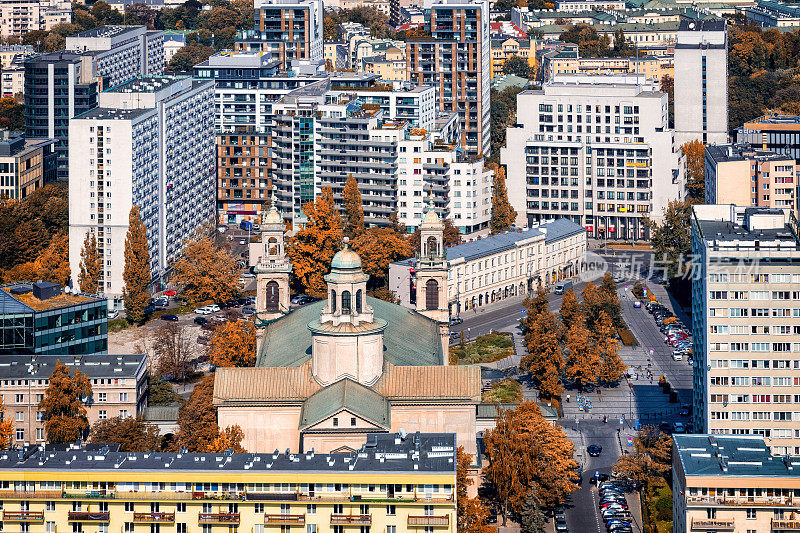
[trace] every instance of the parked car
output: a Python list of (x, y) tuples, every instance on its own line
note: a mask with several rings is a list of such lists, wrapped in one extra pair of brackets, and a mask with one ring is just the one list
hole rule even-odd
[(177, 295), (177, 291), (173, 289), (168, 289), (163, 292), (163, 295), (168, 296), (175, 296)]
[(207, 319), (203, 317), (195, 317), (193, 321), (196, 324), (202, 326), (207, 323), (208, 323), (208, 319)]
[(463, 323), (463, 319), (461, 317), (455, 316), (457, 317), (451, 317), (450, 320), (449, 325), (452, 326), (457, 325)]
[(682, 405), (680, 410), (679, 413), (680, 416), (688, 416), (691, 414), (691, 410), (690, 406), (686, 405)]
[(203, 307), (194, 309), (194, 313), (203, 315), (207, 315), (212, 313), (212, 312), (209, 306), (208, 306)]
[(167, 321), (176, 322), (179, 320), (178, 316), (177, 316), (173, 314), (165, 314), (160, 317), (161, 320)]
[(664, 433), (670, 434), (672, 429), (670, 424), (667, 422), (661, 422), (659, 426), (659, 430)]
[(309, 296), (305, 295), (297, 295), (291, 299), (291, 303), (293, 304), (300, 305), (305, 305), (314, 301), (314, 299)]
[(673, 427), (673, 432), (676, 433), (680, 434), (685, 433), (686, 430), (684, 424), (681, 422), (674, 422)]
[(211, 304), (205, 307), (209, 308), (211, 312), (218, 312), (221, 310), (219, 306), (215, 304)]
[(147, 315), (152, 314), (156, 309), (154, 305), (150, 304), (144, 308), (144, 314)]
[(119, 317), (120, 314), (118, 310), (108, 311), (107, 318), (109, 320), (113, 320)]
[(244, 316), (248, 316), (252, 315), (256, 313), (256, 309), (254, 307), (250, 306), (244, 306), (242, 309), (242, 313)]
[(634, 308), (641, 308), (642, 306), (641, 301), (637, 300), (635, 301), (634, 302)]

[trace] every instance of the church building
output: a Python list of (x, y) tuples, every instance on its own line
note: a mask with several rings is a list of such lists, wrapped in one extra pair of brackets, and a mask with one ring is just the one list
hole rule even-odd
[(360, 257), (347, 244), (333, 257), (330, 273), (326, 275), (327, 299), (292, 309), (288, 295), (291, 264), (285, 254), (282, 218), (273, 207), (262, 222), (262, 242), (251, 245), (251, 257), (256, 257), (258, 349), (256, 368), (217, 368), (213, 395), (220, 428), (238, 424), (244, 432), (243, 447), (251, 452), (270, 452), (277, 450), (330, 452), (359, 450), (369, 433), (394, 432), (454, 433), (467, 453), (476, 454), (476, 411), (481, 399), (481, 374), (478, 365), (448, 365), (447, 265), (442, 221), (433, 208), (428, 208), (421, 225), (421, 247), (418, 260), (417, 308), (411, 309), (365, 295), (368, 277), (363, 271)]

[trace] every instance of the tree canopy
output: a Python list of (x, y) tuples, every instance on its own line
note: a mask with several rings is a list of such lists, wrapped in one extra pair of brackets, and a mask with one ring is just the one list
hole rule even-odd
[(145, 422), (143, 418), (140, 416), (123, 418), (115, 417), (103, 420), (99, 420), (92, 425), (89, 440), (98, 443), (114, 443), (119, 445), (122, 452), (134, 452), (155, 451), (159, 450), (161, 440), (157, 426)]
[(238, 293), (238, 287), (237, 283), (238, 275), (234, 258), (228, 252), (217, 245), (211, 236), (203, 235), (187, 243), (181, 256), (174, 265), (172, 281), (178, 286), (183, 297), (193, 304), (209, 301), (216, 302), (225, 302), (235, 297)]
[(76, 368), (73, 374), (68, 367), (58, 361), (49, 379), (49, 384), (38, 407), (43, 412), (45, 429), (47, 436), (47, 440), (52, 443), (72, 443), (84, 436), (89, 427), (85, 402), (92, 396), (92, 388), (89, 379)]
[(250, 321), (239, 320), (237, 321), (229, 321), (216, 327), (212, 335), (210, 343), (211, 347), (209, 354), (212, 364), (218, 367), (230, 367), (234, 366), (245, 367), (254, 365), (256, 353), (256, 331), (254, 323)]
[(144, 309), (148, 303), (149, 297), (149, 284), (151, 280), (150, 271), (150, 257), (146, 229), (141, 219), (139, 207), (133, 206), (129, 215), (129, 228), (126, 236), (124, 252), (125, 264), (123, 272), (123, 279), (125, 283), (123, 294), (128, 322), (141, 322), (144, 318)]

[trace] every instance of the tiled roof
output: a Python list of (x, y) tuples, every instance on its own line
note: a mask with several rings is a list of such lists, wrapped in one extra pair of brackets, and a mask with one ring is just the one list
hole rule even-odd
[(480, 367), (476, 365), (436, 366), (395, 366), (387, 364), (383, 375), (372, 388), (380, 395), (391, 400), (399, 400), (404, 399), (411, 400), (434, 399), (441, 400), (480, 401), (481, 387)]
[(390, 428), (390, 413), (388, 401), (371, 389), (349, 379), (343, 379), (330, 386), (319, 391), (308, 399), (303, 406), (300, 425), (301, 429), (312, 425), (331, 416), (344, 409), (386, 429)]
[[(385, 320), (387, 324), (384, 334), (384, 356), (386, 361), (395, 365), (441, 365), (444, 361), (437, 322), (419, 313), (401, 306), (367, 296), (366, 303), (371, 306), (375, 317)], [(319, 319), (320, 313), (327, 301), (323, 300), (299, 308), (268, 326), (264, 338), (256, 366), (263, 367), (299, 367), (311, 358), (311, 332), (307, 326), (311, 322)]]
[(239, 402), (281, 400), (291, 402), (299, 402), (304, 401), (322, 388), (314, 379), (311, 372), (311, 365), (310, 361), (300, 366), (278, 367), (260, 367), (252, 368), (226, 367), (217, 369), (214, 384), (214, 404), (219, 405), (226, 402)]
[(147, 407), (144, 411), (144, 419), (148, 422), (177, 422), (179, 409), (179, 405), (160, 406), (153, 406)]

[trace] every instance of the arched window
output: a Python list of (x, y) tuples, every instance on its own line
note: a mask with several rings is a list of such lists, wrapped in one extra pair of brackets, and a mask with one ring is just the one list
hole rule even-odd
[(342, 299), (341, 306), (342, 313), (347, 313), (347, 314), (351, 313), (351, 293), (348, 291), (343, 291), (342, 295)]
[(426, 255), (431, 256), (438, 255), (438, 245), (437, 241), (435, 237), (432, 236), (427, 239), (426, 244)]
[(268, 255), (273, 256), (277, 255), (279, 250), (277, 242), (277, 239), (274, 237), (270, 237), (268, 241)]
[(362, 313), (362, 291), (360, 288), (356, 293), (356, 313), (358, 314)]
[(337, 307), (337, 295), (335, 290), (331, 290), (330, 303), (331, 313), (335, 312)]
[(429, 279), (426, 283), (426, 310), (433, 310), (438, 309), (439, 305), (439, 294), (438, 282), (433, 279)]
[(265, 307), (267, 312), (277, 312), (279, 309), (279, 288), (278, 283), (274, 281), (269, 281), (266, 286), (266, 303)]

